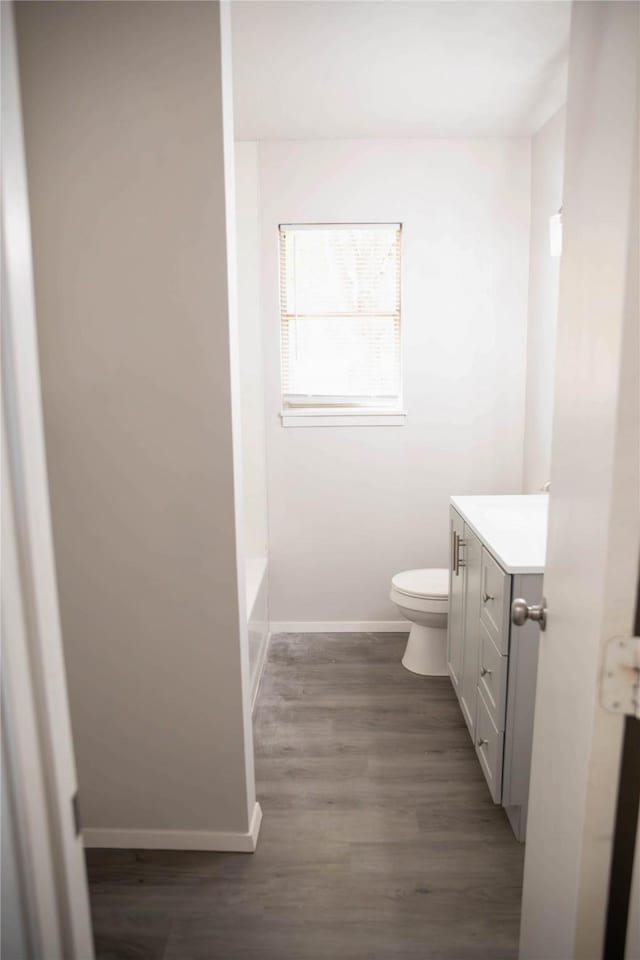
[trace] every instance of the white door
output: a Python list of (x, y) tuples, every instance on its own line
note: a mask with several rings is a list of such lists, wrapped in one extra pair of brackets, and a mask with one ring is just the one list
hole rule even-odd
[(568, 93), (565, 176), (563, 203), (564, 241), (561, 269), (548, 546), (545, 583), (548, 629), (541, 633), (524, 883), (520, 957), (524, 960), (563, 960), (602, 957), (619, 766), (624, 719), (601, 707), (599, 686), (605, 642), (614, 635), (632, 636), (640, 550), (638, 275), (638, 184), (637, 180), (639, 5), (635, 3), (586, 2), (573, 4)]
[(2, 687), (3, 835), (3, 904), (11, 913), (3, 919), (3, 956), (24, 960), (92, 960), (93, 950), (82, 840), (73, 808), (77, 789), (60, 630), (48, 499), (37, 348), (28, 203), (12, 4), (2, 3), (2, 157), (3, 179), (2, 232), (2, 574)]

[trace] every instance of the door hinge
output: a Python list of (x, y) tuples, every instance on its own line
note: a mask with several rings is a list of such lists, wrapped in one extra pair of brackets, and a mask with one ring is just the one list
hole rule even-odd
[(604, 666), (601, 687), (601, 703), (604, 708), (613, 712), (640, 718), (640, 637), (614, 637), (608, 641), (605, 650)]

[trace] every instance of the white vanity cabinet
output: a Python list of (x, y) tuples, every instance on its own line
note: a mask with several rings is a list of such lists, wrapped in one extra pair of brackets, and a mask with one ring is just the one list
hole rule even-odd
[(531, 603), (541, 602), (546, 536), (546, 497), (456, 497), (451, 499), (450, 518), (451, 558), (447, 657), (449, 673), (494, 802), (504, 806), (517, 839), (525, 838), (539, 636), (539, 627), (528, 620), (523, 627), (511, 626), (510, 614), (511, 600), (522, 595)]

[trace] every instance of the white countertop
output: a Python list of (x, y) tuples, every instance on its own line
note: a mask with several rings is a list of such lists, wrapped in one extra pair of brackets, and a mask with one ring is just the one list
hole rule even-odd
[(548, 494), (535, 495), (473, 496), (451, 496), (451, 503), (483, 542), (503, 569), (509, 574), (539, 574), (544, 572), (546, 553)]

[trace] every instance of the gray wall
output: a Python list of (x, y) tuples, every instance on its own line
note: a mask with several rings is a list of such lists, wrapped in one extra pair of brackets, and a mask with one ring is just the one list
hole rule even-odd
[(236, 555), (237, 504), (232, 417), (234, 330), (229, 323), (227, 227), (234, 214), (225, 201), (225, 179), (232, 156), (223, 141), (224, 62), (218, 4), (188, 2), (23, 2), (16, 6), (33, 234), (37, 307), (48, 462), (63, 631), (83, 816), (88, 828), (244, 832), (254, 807), (253, 762), (249, 716), (243, 586)]

